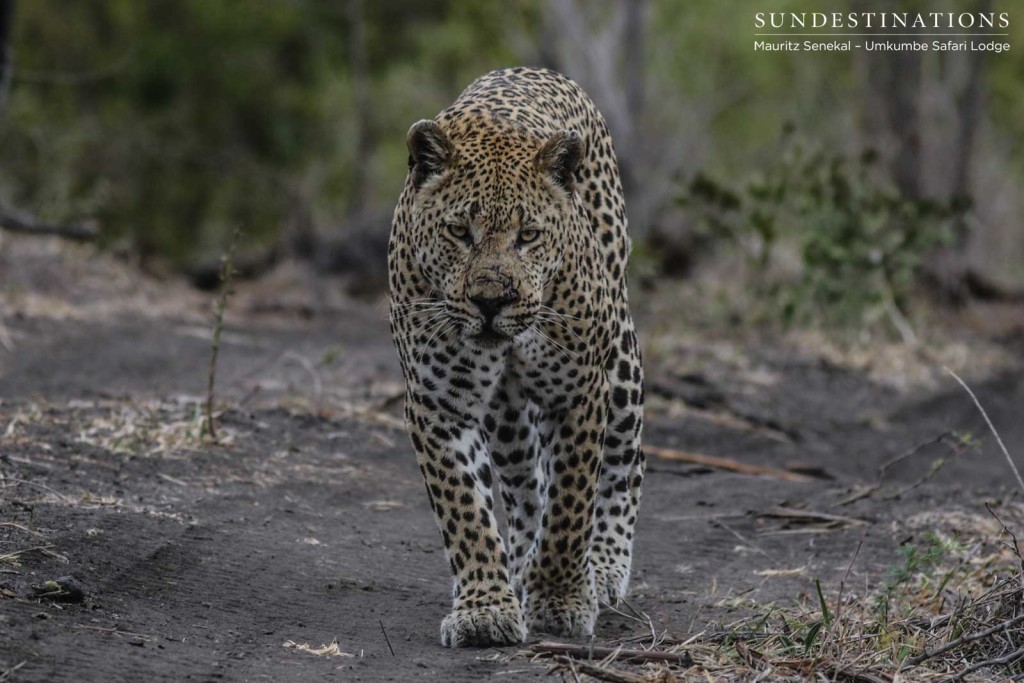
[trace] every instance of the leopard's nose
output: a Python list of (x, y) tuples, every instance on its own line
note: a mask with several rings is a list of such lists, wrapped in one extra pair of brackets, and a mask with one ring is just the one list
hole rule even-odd
[(468, 298), (478, 309), (488, 324), (508, 305), (518, 300), (518, 292), (513, 289), (509, 289), (497, 297), (477, 296), (472, 296)]

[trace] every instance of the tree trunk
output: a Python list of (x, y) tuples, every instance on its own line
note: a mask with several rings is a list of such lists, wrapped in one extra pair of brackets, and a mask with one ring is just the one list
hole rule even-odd
[(625, 97), (625, 106), (629, 128), (625, 148), (626, 153), (623, 165), (623, 180), (625, 192), (634, 196), (639, 182), (637, 165), (638, 157), (642, 156), (643, 136), (643, 120), (645, 109), (645, 78), (644, 33), (646, 0), (623, 0), (624, 22), (622, 38), (623, 62), (622, 66)]
[[(954, 199), (967, 198), (970, 194), (970, 164), (974, 146), (975, 135), (981, 116), (984, 104), (983, 83), (983, 69), (986, 53), (982, 51), (971, 51), (964, 56), (968, 61), (968, 80), (963, 90), (956, 99), (956, 105), (958, 129), (953, 171), (954, 175), (951, 190)], [(977, 9), (980, 13), (991, 11), (991, 0), (981, 0)], [(966, 227), (957, 236), (957, 246), (963, 248), (966, 244), (967, 235)]]
[[(955, 96), (956, 130), (948, 137), (955, 146), (952, 152), (952, 163), (949, 199), (955, 202), (968, 201), (971, 195), (971, 165), (976, 132), (984, 111), (984, 74), (985, 52), (973, 51), (962, 55), (949, 56), (967, 60), (967, 79)], [(986, 299), (1002, 298), (1003, 292), (983, 274), (973, 273), (967, 260), (967, 249), (971, 234), (967, 215), (961, 215), (955, 225), (951, 244), (936, 249), (926, 263), (926, 273), (946, 299), (957, 304), (963, 304), (971, 297)], [(991, 0), (979, 0), (974, 8), (975, 12), (990, 12), (992, 5)]]
[(13, 31), (14, 9), (15, 0), (0, 0), (0, 113), (5, 109), (10, 86), (12, 68), (10, 40)]
[(870, 81), (884, 112), (885, 124), (895, 143), (896, 151), (890, 162), (894, 179), (903, 195), (916, 200), (922, 197), (923, 190), (921, 156), (921, 123), (919, 102), (921, 87), (921, 59), (917, 52), (887, 52), (879, 56), (878, 61), (870, 71)]
[[(909, 198), (920, 199), (924, 189), (922, 174), (920, 97), (922, 89), (922, 62), (918, 52), (883, 52), (879, 53), (861, 53), (864, 62), (865, 112), (867, 137), (875, 139), (869, 144), (882, 150), (890, 147), (895, 151), (887, 160), (893, 178), (899, 190)], [(850, 8), (858, 12), (872, 12), (885, 10), (888, 5), (880, 0), (851, 0)]]
[[(970, 170), (976, 132), (984, 114), (984, 52), (924, 56), (915, 52), (887, 52), (865, 56), (869, 129), (869, 135), (880, 138), (883, 149), (888, 139), (895, 153), (889, 160), (892, 176), (901, 193), (911, 201), (929, 198), (960, 203), (971, 195)], [(934, 249), (924, 264), (923, 275), (942, 297), (953, 303), (962, 303), (972, 294), (980, 295), (981, 290), (973, 287), (966, 256), (970, 232), (968, 218), (963, 216), (955, 226), (952, 245)], [(932, 94), (953, 93), (951, 120), (942, 124), (922, 116), (921, 98), (927, 87)], [(966, 78), (957, 77), (964, 71), (945, 69), (952, 77), (938, 77), (925, 82), (921, 64), (924, 58), (948, 60), (947, 64), (966, 65)], [(853, 10), (868, 11), (885, 9), (877, 0), (852, 0)], [(990, 12), (992, 0), (976, 0), (969, 9), (975, 13)], [(926, 179), (925, 157), (944, 160), (938, 165), (932, 163)], [(925, 141), (929, 150), (940, 154), (924, 155)]]
[(348, 5), (349, 38), (348, 55), (350, 74), (352, 79), (355, 121), (355, 150), (352, 168), (352, 193), (350, 198), (349, 215), (353, 220), (359, 220), (366, 211), (370, 199), (369, 164), (372, 153), (373, 143), (371, 132), (372, 106), (367, 55), (364, 7), (364, 0), (349, 0)]

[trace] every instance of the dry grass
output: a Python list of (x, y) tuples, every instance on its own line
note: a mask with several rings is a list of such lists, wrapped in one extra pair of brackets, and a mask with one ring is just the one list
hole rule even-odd
[(686, 372), (700, 372), (716, 367), (752, 386), (771, 385), (781, 380), (781, 375), (759, 362), (756, 350), (765, 347), (765, 339), (773, 339), (773, 345), (801, 357), (822, 360), (834, 366), (862, 373), (875, 383), (903, 392), (941, 387), (948, 379), (942, 367), (948, 367), (976, 382), (1020, 366), (1020, 359), (996, 340), (1021, 329), (1019, 324), (992, 325), (975, 320), (980, 317), (1020, 321), (1021, 307), (982, 316), (978, 306), (959, 312), (934, 309), (927, 301), (915, 302), (921, 319), (915, 322), (917, 343), (908, 344), (897, 336), (890, 338), (865, 333), (830, 334), (813, 327), (780, 328), (774, 318), (764, 321), (765, 312), (751, 293), (754, 289), (743, 277), (702, 277), (680, 282), (662, 281), (656, 294), (638, 297), (642, 326), (646, 331), (645, 359)]
[[(0, 252), (0, 268), (5, 274), (4, 290), (0, 295), (0, 317), (9, 321), (20, 317), (66, 320), (107, 320), (122, 316), (200, 320), (209, 304), (181, 279), (162, 279), (141, 273), (135, 266), (89, 244), (77, 244), (66, 240), (10, 235)], [(9, 332), (9, 342), (15, 347), (31, 338), (21, 336), (13, 323)]]
[(568, 680), (645, 681), (835, 680), (864, 682), (986, 680), (1024, 677), (1024, 563), (1011, 529), (1024, 524), (1024, 505), (1012, 504), (990, 514), (958, 510), (918, 515), (906, 520), (907, 531), (916, 531), (917, 544), (902, 546), (887, 574), (874, 577), (874, 583), (854, 591), (848, 581), (860, 547), (851, 549), (850, 568), (838, 585), (822, 586), (817, 580), (809, 581), (807, 594), (789, 604), (761, 604), (730, 599), (720, 607), (743, 607), (743, 618), (727, 623), (711, 623), (702, 631), (682, 637), (648, 630), (611, 648), (561, 647), (549, 642), (529, 653), (535, 658), (555, 656), (554, 665)]
[[(200, 398), (183, 398), (179, 400), (146, 400), (129, 402), (112, 400), (90, 401), (73, 401), (65, 406), (56, 407), (37, 402), (19, 406), (5, 424), (0, 424), (0, 432), (10, 445), (33, 445), (35, 441), (31, 427), (43, 424), (73, 436), (76, 442), (104, 449), (112, 453), (150, 455), (202, 447), (202, 416)], [(229, 446), (235, 436), (227, 429), (217, 442)]]
[(329, 644), (316, 648), (307, 643), (297, 643), (289, 639), (282, 645), (286, 648), (322, 657), (353, 657), (353, 654), (341, 651), (336, 639)]
[[(200, 397), (181, 397), (175, 400), (80, 400), (67, 403), (29, 402), (0, 406), (0, 442), (10, 447), (4, 459), (17, 469), (0, 473), (0, 498), (16, 499), (22, 502), (84, 509), (107, 508), (130, 511), (191, 523), (191, 515), (168, 511), (167, 507), (179, 504), (189, 489), (209, 490), (232, 484), (266, 487), (285, 481), (318, 481), (342, 478), (352, 479), (369, 476), (371, 469), (352, 462), (347, 454), (332, 449), (317, 454), (315, 458), (297, 458), (289, 445), (260, 450), (261, 457), (237, 458), (233, 454), (247, 451), (248, 445), (271, 427), (258, 419), (243, 427), (238, 421), (220, 425), (216, 443), (203, 435), (203, 403)], [(106, 478), (89, 475), (121, 468), (121, 463), (152, 459), (154, 467), (171, 471), (147, 471), (146, 476), (155, 476), (169, 484), (141, 504), (111, 489)], [(82, 466), (74, 480), (51, 486), (48, 473), (62, 470), (70, 461)], [(186, 464), (202, 457), (204, 465), (197, 471)], [(375, 431), (371, 435), (378, 441), (386, 441), (388, 437)], [(52, 444), (54, 434), (61, 435), (61, 448)], [(385, 509), (390, 504), (386, 501), (370, 509)]]
[(952, 679), (988, 666), (1001, 666), (985, 675), (1014, 675), (1022, 672), (1019, 660), (1024, 657), (1024, 619), (1021, 607), (1021, 560), (1015, 551), (989, 549), (986, 543), (967, 544), (932, 532), (923, 546), (903, 546), (899, 560), (880, 584), (862, 595), (847, 592), (844, 582), (835, 590), (826, 592), (817, 582), (811, 597), (792, 607), (769, 606), (736, 622), (722, 626), (714, 637), (720, 643), (704, 649), (704, 656), (694, 658), (718, 676), (769, 675), (774, 678), (802, 678), (823, 673), (830, 678), (871, 681), (908, 680), (928, 681)]

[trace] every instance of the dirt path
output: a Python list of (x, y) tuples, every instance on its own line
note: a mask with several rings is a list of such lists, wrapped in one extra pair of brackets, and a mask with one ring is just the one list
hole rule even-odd
[[(379, 308), (354, 303), (314, 322), (249, 322), (229, 327), (219, 368), (225, 445), (204, 445), (196, 439), (198, 397), (205, 389), (209, 343), (206, 329), (193, 321), (159, 317), (55, 322), (38, 316), (6, 321), (15, 349), (3, 356), (0, 396), (0, 679), (21, 681), (340, 680), (407, 680), (472, 681), (502, 673), (501, 681), (545, 677), (549, 665), (516, 656), (517, 648), (449, 651), (438, 645), (438, 626), (448, 607), (450, 588), (443, 554), (410, 448), (399, 425), (401, 378)], [(614, 644), (658, 630), (687, 635), (739, 608), (742, 601), (792, 600), (813, 589), (814, 578), (833, 583), (846, 571), (859, 540), (865, 539), (852, 574), (860, 582), (883, 575), (894, 562), (894, 547), (919, 533), (914, 516), (940, 506), (978, 512), (982, 501), (1012, 491), (1005, 463), (988, 440), (921, 481), (946, 448), (938, 443), (890, 468), (878, 490), (844, 506), (837, 503), (877, 480), (881, 463), (950, 429), (985, 436), (980, 418), (960, 390), (904, 397), (844, 370), (787, 353), (760, 350), (743, 372), (713, 362), (696, 374), (678, 373), (666, 357), (652, 362), (648, 443), (814, 474), (810, 483), (742, 475), (653, 458), (645, 487), (632, 604), (651, 618), (651, 625), (611, 613), (601, 617), (596, 642)], [(1008, 444), (1024, 444), (1024, 373), (1007, 373), (975, 387)], [(64, 604), (32, 597), (32, 586), (63, 575), (74, 575), (86, 593), (85, 602)], [(336, 642), (342, 656), (319, 656), (285, 646), (286, 641), (318, 647)], [(830, 513), (844, 519), (784, 518), (778, 508)]]

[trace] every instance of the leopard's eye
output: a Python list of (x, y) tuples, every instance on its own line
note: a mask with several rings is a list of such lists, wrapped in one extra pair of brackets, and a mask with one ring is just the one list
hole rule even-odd
[(451, 236), (462, 241), (466, 241), (471, 238), (468, 227), (462, 224), (447, 224), (446, 229)]
[(528, 228), (521, 231), (518, 236), (518, 240), (519, 244), (528, 244), (536, 241), (540, 236), (540, 230), (533, 228)]

